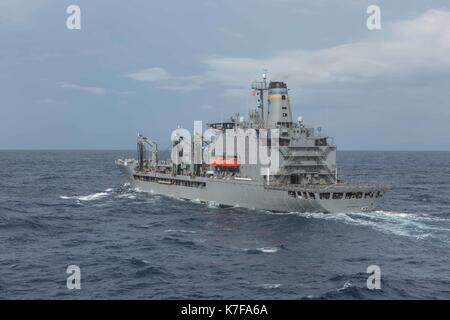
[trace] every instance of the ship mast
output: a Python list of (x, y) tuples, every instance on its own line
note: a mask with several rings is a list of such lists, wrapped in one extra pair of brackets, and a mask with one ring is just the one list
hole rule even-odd
[(252, 84), (252, 89), (258, 92), (258, 99), (259, 103), (258, 107), (260, 114), (260, 116), (263, 123), (264, 121), (264, 91), (268, 90), (267, 80), (266, 79), (267, 75), (267, 71), (265, 68), (263, 71), (262, 79), (263, 77), (262, 81), (254, 81)]

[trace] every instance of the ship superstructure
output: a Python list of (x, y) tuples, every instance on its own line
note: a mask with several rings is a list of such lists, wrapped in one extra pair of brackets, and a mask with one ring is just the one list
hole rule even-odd
[[(250, 112), (247, 119), (236, 114), (227, 121), (207, 124), (208, 129), (227, 138), (226, 132), (251, 132), (256, 134), (258, 141), (267, 141), (267, 147), (274, 143), (260, 136), (265, 132), (277, 132), (278, 165), (274, 170), (264, 171), (265, 166), (258, 163), (251, 163), (247, 161), (250, 157), (247, 143), (243, 153), (239, 154), (235, 147), (218, 155), (213, 153), (208, 156), (200, 155), (200, 161), (175, 162), (171, 160), (158, 160), (158, 148), (156, 143), (148, 138), (138, 134), (138, 159), (118, 160), (116, 162), (133, 187), (143, 191), (228, 206), (236, 206), (273, 211), (292, 212), (348, 212), (373, 210), (383, 197), (386, 187), (375, 184), (360, 183), (354, 184), (344, 183), (338, 179), (336, 160), (336, 146), (331, 137), (322, 134), (320, 128), (306, 127), (302, 117), (293, 120), (288, 89), (286, 83), (277, 81), (267, 81), (265, 75), (262, 80), (254, 82), (251, 86), (258, 101), (258, 107)], [(188, 149), (190, 159), (194, 158), (194, 146)], [(151, 147), (151, 157), (146, 158), (146, 146)], [(172, 139), (172, 146), (175, 147), (181, 140)], [(206, 148), (208, 143), (201, 139), (201, 147)], [(178, 147), (177, 154), (184, 149)]]

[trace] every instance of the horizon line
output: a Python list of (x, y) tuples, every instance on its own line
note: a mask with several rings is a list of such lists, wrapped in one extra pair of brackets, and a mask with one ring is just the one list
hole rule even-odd
[[(44, 148), (42, 149), (32, 149), (18, 148), (16, 149), (0, 148), (0, 152), (3, 151), (137, 151), (134, 149), (107, 149), (101, 148), (103, 149), (85, 148), (68, 148), (66, 149), (62, 148), (54, 149), (50, 148), (48, 149)], [(450, 149), (337, 149), (337, 151), (353, 152), (357, 151), (372, 152), (450, 152)], [(158, 151), (170, 151), (170, 149), (162, 149)]]

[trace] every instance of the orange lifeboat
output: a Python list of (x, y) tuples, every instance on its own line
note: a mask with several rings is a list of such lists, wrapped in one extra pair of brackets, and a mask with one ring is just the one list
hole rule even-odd
[(226, 158), (217, 157), (210, 159), (209, 165), (216, 167), (239, 167), (239, 165), (237, 157), (230, 158)]

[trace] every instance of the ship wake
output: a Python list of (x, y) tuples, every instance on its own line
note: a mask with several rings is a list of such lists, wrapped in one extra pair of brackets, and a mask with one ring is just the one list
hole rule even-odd
[(123, 187), (114, 189), (115, 188), (107, 188), (106, 190), (86, 195), (63, 195), (59, 196), (60, 199), (65, 200), (74, 200), (78, 203), (81, 204), (85, 202), (95, 202), (101, 200), (106, 200), (111, 198), (124, 199), (136, 199), (136, 191), (130, 188), (129, 184), (124, 184)]
[(388, 211), (378, 210), (379, 211), (367, 212), (341, 213), (302, 213), (298, 212), (282, 213), (270, 213), (273, 214), (290, 214), (309, 219), (319, 219), (335, 221), (358, 226), (364, 226), (372, 228), (378, 231), (406, 237), (414, 238), (418, 240), (424, 240), (428, 238), (435, 238), (446, 242), (450, 242), (450, 229), (442, 226), (442, 222), (449, 220), (424, 213), (408, 213)]

